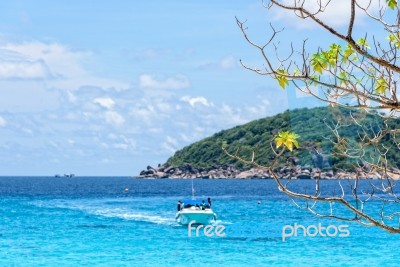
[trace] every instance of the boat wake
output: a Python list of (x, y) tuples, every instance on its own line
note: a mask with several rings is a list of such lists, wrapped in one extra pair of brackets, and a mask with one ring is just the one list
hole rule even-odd
[(216, 220), (211, 224), (216, 225), (232, 225), (233, 223), (229, 221), (221, 220)]
[(136, 221), (147, 222), (166, 225), (175, 225), (176, 223), (174, 219), (174, 214), (171, 214), (171, 216), (165, 216), (165, 217), (144, 212), (139, 212), (131, 210), (126, 209), (114, 208), (103, 208), (88, 212), (94, 215), (106, 217), (111, 218), (118, 218), (126, 220), (131, 220)]
[(108, 200), (52, 200), (50, 201), (40, 201), (32, 202), (33, 205), (40, 208), (59, 209), (65, 209), (73, 211), (79, 211), (85, 213), (85, 214), (110, 218), (115, 218), (140, 222), (145, 222), (163, 225), (176, 225), (175, 214), (173, 211), (168, 212), (164, 211), (159, 211), (156, 215), (154, 211), (136, 210), (130, 207), (129, 203), (114, 202), (113, 204)]

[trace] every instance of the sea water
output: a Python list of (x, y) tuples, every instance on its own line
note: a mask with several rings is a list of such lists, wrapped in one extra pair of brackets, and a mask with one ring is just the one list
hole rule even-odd
[[(208, 237), (203, 234), (188, 236), (188, 228), (177, 224), (175, 218), (177, 201), (189, 197), (191, 193), (191, 180), (148, 180), (123, 177), (74, 177), (70, 178), (38, 177), (0, 177), (0, 210), (1, 214), (0, 235), (0, 266), (192, 266), (398, 266), (400, 239), (400, 234), (390, 234), (378, 228), (361, 226), (357, 223), (318, 218), (295, 206), (290, 199), (278, 190), (273, 180), (194, 180), (195, 192), (198, 198), (212, 197), (212, 207), (218, 218), (215, 224), (225, 226), (225, 237)], [(346, 224), (350, 233), (348, 237), (332, 236), (291, 236), (282, 241), (282, 227), (296, 224), (306, 226), (312, 225), (335, 226)], [(334, 188), (335, 181), (327, 181), (324, 189)], [(298, 181), (299, 186), (310, 184), (310, 181)]]

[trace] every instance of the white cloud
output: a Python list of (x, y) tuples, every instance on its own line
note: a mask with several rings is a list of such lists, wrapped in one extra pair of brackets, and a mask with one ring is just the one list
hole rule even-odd
[(68, 91), (67, 92), (68, 101), (72, 103), (76, 103), (77, 102), (77, 98), (72, 92)]
[[(245, 116), (248, 114), (245, 112), (243, 112), (241, 108), (233, 108), (227, 104), (223, 103), (221, 108), (219, 110), (219, 119), (221, 124), (229, 125), (232, 126), (242, 124), (248, 122), (250, 117), (255, 117), (253, 113), (252, 116)], [(262, 114), (257, 114), (258, 116), (256, 117), (262, 116)]]
[(118, 144), (114, 144), (114, 148), (125, 150), (127, 150), (129, 148), (128, 144), (120, 143)]
[(114, 100), (110, 98), (106, 97), (99, 97), (101, 98), (97, 98), (92, 101), (97, 104), (98, 104), (103, 107), (107, 109), (112, 109), (115, 104)]
[(118, 125), (116, 126), (122, 125), (125, 121), (125, 119), (118, 113), (114, 111), (107, 111), (105, 114), (105, 118), (106, 122), (113, 125)]
[(32, 129), (27, 128), (23, 128), (21, 129), (24, 134), (31, 136), (33, 135), (33, 133)]
[(41, 61), (0, 61), (0, 79), (41, 79), (50, 78), (51, 75), (46, 65)]
[(168, 152), (168, 153), (172, 154), (176, 152), (178, 150), (170, 144), (166, 142), (164, 142), (163, 144), (162, 142), (161, 148), (162, 148)]
[(163, 113), (169, 113), (173, 111), (173, 110), (172, 106), (168, 103), (164, 102), (158, 102), (160, 103), (156, 103), (156, 105), (157, 109)]
[(252, 105), (248, 105), (243, 109), (247, 112), (246, 113), (252, 116), (257, 116), (263, 114), (267, 114), (269, 109), (270, 111), (271, 109), (271, 103), (267, 98), (259, 97), (258, 96), (258, 101)]
[(143, 74), (139, 76), (139, 87), (143, 89), (158, 89), (162, 90), (171, 89), (182, 89), (190, 87), (190, 83), (188, 78), (186, 76), (182, 75), (178, 75), (171, 77), (169, 77), (163, 80), (158, 79), (152, 75), (148, 74)]
[(144, 107), (139, 107), (132, 109), (130, 112), (130, 114), (134, 117), (142, 119), (142, 120), (150, 122), (150, 120), (154, 113), (151, 109)]
[[(123, 155), (150, 155), (158, 161), (162, 162), (173, 153), (186, 145), (211, 135), (216, 132), (258, 118), (265, 116), (269, 109), (268, 105), (259, 99), (247, 104), (243, 103), (236, 107), (219, 102), (215, 103), (201, 95), (196, 96), (184, 95), (185, 91), (172, 91), (169, 95), (161, 97), (158, 93), (150, 96), (143, 93), (137, 93), (138, 90), (123, 90), (86, 87), (71, 91), (67, 90), (54, 90), (59, 98), (59, 107), (49, 110), (44, 110), (27, 113), (7, 115), (6, 119), (20, 124), (19, 130), (11, 129), (14, 133), (3, 140), (0, 144), (13, 144), (12, 139), (29, 134), (22, 131), (22, 127), (31, 129), (32, 137), (36, 144), (28, 144), (26, 150), (35, 151), (36, 146), (51, 147), (45, 153), (50, 158), (58, 159), (62, 162), (65, 157), (73, 157), (77, 155), (83, 158), (91, 156), (95, 153), (104, 153), (108, 158), (117, 160)], [(19, 139), (18, 143), (24, 145), (23, 139)], [(0, 117), (0, 125), (4, 124)], [(50, 139), (53, 143), (48, 145)], [(63, 151), (61, 157), (59, 151)]]
[(178, 141), (174, 138), (170, 136), (167, 136), (166, 139), (167, 142), (172, 145), (176, 146), (178, 145)]
[[(322, 4), (325, 5), (329, 2), (329, 3), (323, 12), (321, 12), (316, 16), (327, 24), (336, 27), (347, 26), (349, 22), (350, 12), (350, 1), (346, 0), (336, 0), (332, 1), (326, 0), (322, 0)], [(273, 20), (278, 21), (283, 21), (292, 25), (300, 29), (307, 29), (321, 27), (309, 19), (302, 20), (298, 17), (291, 11), (290, 11), (277, 7), (272, 8)], [(367, 7), (370, 2), (372, 2), (368, 10), (374, 13), (379, 9), (379, 1), (362, 0), (357, 3), (363, 7)], [(304, 2), (304, 7), (312, 13), (318, 12), (319, 7), (318, 0), (307, 1)], [(356, 7), (356, 22), (361, 23), (367, 18), (367, 14)], [(296, 0), (285, 0), (285, 4), (293, 6), (295, 2), (299, 2)]]
[(188, 143), (189, 141), (190, 143), (190, 139), (186, 134), (182, 133), (181, 132), (180, 137), (183, 141)]
[(84, 62), (94, 55), (89, 51), (84, 51), (74, 50), (64, 45), (56, 43), (45, 43), (34, 41), (33, 42), (15, 43), (8, 43), (0, 45), (0, 79), (45, 79), (49, 87), (65, 89), (76, 89), (82, 86), (90, 85), (106, 88), (129, 88), (129, 84), (124, 82), (114, 80), (96, 76), (88, 71), (84, 66)]
[(135, 56), (133, 57), (137, 60), (159, 59), (166, 56), (171, 54), (172, 53), (171, 49), (161, 48), (148, 48), (137, 52)]
[(6, 126), (7, 122), (4, 118), (0, 116), (0, 127), (2, 127)]
[(56, 76), (65, 78), (69, 78), (84, 75), (86, 72), (81, 65), (81, 61), (91, 55), (91, 52), (78, 51), (74, 51), (63, 45), (56, 43), (47, 44), (33, 41), (35, 42), (15, 43), (10, 43), (0, 46), (1, 52), (5, 54), (5, 52), (12, 53), (20, 58), (20, 60), (33, 61), (42, 61), (50, 70)]
[(204, 97), (197, 97), (183, 96), (182, 98), (181, 96), (181, 101), (186, 102), (190, 104), (190, 106), (194, 107), (197, 103), (198, 104), (206, 106), (210, 106), (210, 104), (206, 98)]
[(219, 60), (206, 63), (200, 66), (200, 69), (217, 69), (228, 70), (237, 67), (237, 62), (235, 58), (233, 56), (229, 55), (230, 56), (226, 56)]
[(226, 56), (228, 57), (224, 57), (220, 62), (220, 67), (223, 69), (231, 69), (237, 66), (235, 65), (237, 64), (235, 58), (232, 56)]

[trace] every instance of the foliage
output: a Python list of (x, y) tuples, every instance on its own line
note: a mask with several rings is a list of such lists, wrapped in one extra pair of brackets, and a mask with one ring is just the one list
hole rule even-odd
[[(340, 154), (341, 149), (340, 145), (334, 145), (330, 140), (334, 139), (333, 131), (326, 125), (332, 125), (339, 121), (350, 126), (340, 128), (340, 136), (349, 143), (356, 143), (359, 139), (357, 125), (351, 124), (350, 113), (365, 125), (372, 125), (371, 130), (378, 130), (383, 121), (381, 117), (355, 110), (323, 107), (310, 109), (306, 108), (283, 112), (274, 116), (253, 121), (243, 125), (219, 132), (210, 137), (194, 143), (176, 152), (174, 156), (168, 159), (167, 164), (174, 166), (181, 166), (187, 162), (194, 166), (209, 169), (221, 166), (233, 165), (241, 169), (247, 169), (251, 166), (245, 166), (240, 162), (227, 156), (221, 149), (221, 145), (233, 148), (240, 148), (240, 154), (251, 159), (252, 151), (256, 152), (256, 160), (261, 164), (267, 165), (274, 156), (270, 143), (280, 134), (282, 138), (290, 139), (294, 146), (299, 146), (298, 150), (286, 151), (279, 164), (286, 165), (288, 157), (296, 156), (299, 160), (299, 164), (306, 166), (312, 166), (327, 169), (337, 169), (354, 170), (353, 160)], [(396, 167), (400, 167), (400, 156), (394, 149), (387, 153), (388, 160)], [(315, 160), (315, 156), (321, 154), (327, 156), (328, 167), (321, 163)], [(399, 127), (400, 120), (391, 120), (390, 123), (393, 129)], [(390, 135), (381, 142), (390, 143)], [(289, 133), (295, 133), (299, 135), (291, 135), (284, 137)]]
[(297, 139), (300, 137), (295, 133), (287, 131), (280, 131), (282, 132), (278, 132), (278, 134), (275, 138), (276, 144), (276, 148), (278, 148), (282, 146), (283, 145), (291, 151), (293, 151), (293, 145), (297, 148), (299, 147)]
[[(331, 35), (329, 48), (318, 47), (317, 51), (308, 49), (304, 39), (301, 46), (294, 44), (296, 38), (283, 39), (290, 44), (290, 52), (283, 52), (276, 38), (282, 30), (278, 30), (270, 23), (271, 32), (269, 38), (261, 44), (254, 42), (248, 34), (247, 23), (236, 18), (237, 24), (247, 42), (259, 52), (264, 62), (262, 67), (252, 67), (240, 60), (243, 67), (260, 75), (268, 76), (278, 81), (279, 86), (283, 88), (294, 88), (323, 102), (332, 107), (341, 107), (330, 110), (319, 110), (315, 117), (303, 111), (304, 118), (293, 120), (294, 114), (298, 115), (302, 113), (297, 111), (290, 114), (291, 124), (286, 126), (274, 125), (281, 131), (276, 139), (278, 147), (283, 146), (277, 153), (271, 146), (270, 150), (274, 153), (272, 162), (265, 164), (254, 159), (257, 151), (252, 152), (251, 160), (246, 154), (247, 150), (241, 153), (228, 151), (230, 146), (224, 145), (224, 152), (233, 158), (256, 167), (262, 167), (270, 171), (278, 186), (279, 190), (290, 196), (297, 206), (318, 216), (348, 221), (355, 221), (363, 225), (377, 226), (391, 233), (400, 233), (400, 213), (396, 212), (388, 216), (385, 207), (388, 203), (399, 204), (399, 198), (394, 189), (400, 173), (399, 166), (400, 130), (399, 126), (400, 110), (399, 94), (397, 88), (400, 77), (399, 55), (400, 41), (399, 21), (400, 11), (397, 0), (373, 1), (350, 0), (346, 2), (350, 11), (346, 28), (336, 27), (322, 15), (328, 9), (338, 8), (337, 1), (301, 1), (267, 0), (262, 2), (266, 9), (276, 8), (294, 13), (301, 20), (310, 20)], [(285, 164), (298, 161), (289, 155), (298, 155), (304, 164), (311, 158), (314, 166), (326, 168), (326, 156), (329, 155), (330, 168), (348, 170), (356, 172), (354, 185), (349, 179), (350, 195), (339, 182), (341, 193), (322, 197), (319, 179), (315, 181), (315, 192), (311, 193), (293, 189), (282, 183), (275, 169), (277, 163)], [(357, 190), (359, 177), (369, 177), (374, 171), (373, 178), (381, 179), (379, 187), (371, 183), (368, 190)], [(360, 13), (371, 19), (364, 33), (360, 32), (356, 22)], [(364, 208), (367, 202), (381, 201), (382, 207), (372, 214)], [(291, 132), (300, 133), (300, 149), (292, 151), (293, 143), (289, 136)], [(334, 214), (333, 203), (352, 212), (350, 217)], [(316, 203), (329, 203), (329, 211), (318, 210)], [(330, 132), (326, 133), (320, 121), (307, 125), (314, 119), (322, 119)], [(260, 148), (269, 153), (265, 146), (261, 144)], [(306, 202), (299, 205), (295, 199)], [(236, 148), (242, 144), (235, 143)], [(283, 19), (279, 24), (285, 24)]]

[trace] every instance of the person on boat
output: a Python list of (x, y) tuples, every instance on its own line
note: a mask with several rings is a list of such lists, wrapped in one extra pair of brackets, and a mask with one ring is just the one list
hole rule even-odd
[(212, 205), (212, 203), (211, 199), (209, 196), (208, 198), (208, 202), (210, 209)]
[(180, 211), (181, 209), (181, 202), (182, 201), (178, 200), (177, 205), (177, 210)]
[(205, 201), (203, 200), (202, 199), (201, 210), (205, 210)]

